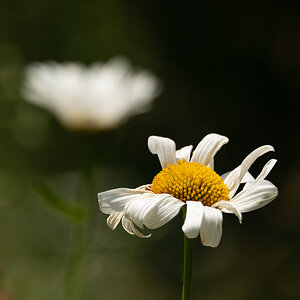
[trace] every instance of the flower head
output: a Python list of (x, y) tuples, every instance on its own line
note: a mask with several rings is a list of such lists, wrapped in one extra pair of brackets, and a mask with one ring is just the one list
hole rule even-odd
[[(182, 229), (188, 238), (195, 238), (199, 235), (204, 246), (217, 247), (220, 241), (222, 233), (222, 212), (236, 214), (241, 224), (242, 218), (242, 213), (261, 208), (273, 200), (278, 194), (277, 188), (270, 182), (265, 179), (277, 161), (273, 158), (266, 164), (259, 175), (255, 179), (248, 171), (250, 167), (258, 157), (270, 151), (274, 151), (272, 146), (266, 145), (258, 148), (249, 154), (237, 168), (220, 176), (214, 170), (214, 156), (222, 146), (228, 142), (228, 137), (216, 134), (209, 134), (199, 143), (191, 156), (192, 146), (188, 146), (176, 151), (176, 145), (172, 139), (154, 136), (150, 136), (148, 140), (148, 146), (151, 153), (158, 155), (162, 169), (154, 178), (152, 184), (145, 185), (134, 189), (120, 188), (107, 191), (98, 194), (100, 209), (103, 213), (110, 214), (107, 220), (108, 226), (114, 230), (121, 220), (122, 224), (127, 233), (141, 237), (150, 237), (142, 234), (134, 225), (143, 229), (144, 225), (151, 229), (161, 227), (177, 215), (182, 207), (186, 205), (186, 217)], [(244, 184), (243, 188), (237, 193), (240, 184)]]
[(47, 63), (34, 63), (28, 66), (25, 71), (25, 78), (22, 90), (22, 94), (24, 98), (33, 103), (43, 107), (54, 113), (56, 116), (66, 127), (78, 129), (107, 129), (115, 127), (133, 115), (144, 112), (148, 110), (152, 101), (159, 93), (159, 84), (154, 75), (147, 71), (134, 71), (128, 61), (124, 58), (115, 58), (105, 63), (95, 63), (89, 67), (87, 67), (79, 63), (65, 63), (61, 64), (53, 62)]

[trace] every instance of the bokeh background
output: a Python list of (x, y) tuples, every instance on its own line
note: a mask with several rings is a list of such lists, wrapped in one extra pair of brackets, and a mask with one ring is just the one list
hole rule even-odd
[[(180, 215), (165, 226), (152, 232), (152, 237), (146, 240), (128, 235), (120, 226), (113, 232), (106, 225), (106, 216), (99, 212), (96, 193), (118, 187), (134, 187), (151, 182), (160, 167), (157, 157), (150, 154), (147, 148), (147, 137), (152, 134), (170, 137), (176, 141), (178, 147), (190, 144), (196, 145), (205, 134), (215, 132), (228, 136), (231, 140), (217, 155), (215, 164), (218, 174), (235, 168), (249, 152), (264, 144), (272, 144), (277, 151), (259, 158), (251, 170), (255, 175), (271, 157), (279, 160), (268, 179), (279, 187), (279, 196), (275, 201), (262, 209), (244, 215), (242, 226), (233, 215), (224, 215), (223, 236), (219, 247), (215, 249), (203, 247), (198, 238), (196, 242), (193, 281), (193, 299), (299, 299), (300, 202), (299, 191), (300, 180), (299, 165), (299, 113), (298, 106), (300, 91), (300, 34), (299, 1), (201, 1), (196, 4), (172, 1), (115, 1), (1, 0), (0, 5), (0, 300), (109, 299), (180, 299), (183, 249), (182, 219)], [(103, 61), (120, 54), (128, 57), (134, 66), (152, 70), (163, 83), (163, 92), (155, 101), (151, 112), (131, 118), (127, 123), (113, 130), (102, 132), (73, 132), (66, 129), (48, 112), (24, 101), (19, 92), (24, 67), (32, 61), (80, 61), (87, 64), (97, 61)]]

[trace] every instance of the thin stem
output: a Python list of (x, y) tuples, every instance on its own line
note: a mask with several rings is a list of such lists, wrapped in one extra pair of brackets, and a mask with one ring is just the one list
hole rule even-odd
[[(194, 239), (191, 239), (187, 238), (184, 234), (184, 264), (183, 283), (182, 296), (182, 300), (190, 300), (191, 295), (192, 275), (193, 252), (194, 244)], [(186, 212), (184, 208), (183, 210), (184, 220), (185, 218)]]

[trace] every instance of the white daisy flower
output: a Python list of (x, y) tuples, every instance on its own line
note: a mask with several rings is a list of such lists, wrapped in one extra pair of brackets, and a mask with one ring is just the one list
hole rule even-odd
[[(276, 159), (271, 159), (264, 167), (259, 175), (255, 179), (248, 171), (250, 167), (258, 157), (270, 151), (274, 151), (272, 146), (266, 145), (258, 148), (248, 155), (239, 166), (232, 171), (220, 176), (214, 170), (214, 156), (221, 147), (229, 141), (227, 137), (217, 134), (209, 134), (199, 143), (191, 156), (192, 146), (188, 146), (176, 151), (176, 146), (174, 141), (168, 138), (149, 136), (148, 145), (150, 152), (158, 155), (162, 169), (154, 178), (152, 183), (135, 189), (119, 188), (103, 192), (98, 194), (100, 209), (104, 214), (110, 214), (107, 220), (108, 226), (114, 230), (121, 220), (122, 224), (127, 233), (141, 237), (149, 237), (150, 235), (144, 236), (134, 225), (143, 229), (144, 225), (150, 229), (155, 229), (165, 224), (176, 216), (182, 207), (186, 205), (186, 217), (182, 229), (187, 238), (195, 238), (199, 235), (204, 246), (217, 247), (220, 241), (222, 233), (222, 212), (236, 214), (241, 224), (242, 218), (242, 213), (261, 208), (273, 200), (278, 194), (277, 188), (265, 178), (276, 163)], [(240, 183), (245, 183), (243, 189), (237, 193)]]
[(56, 115), (56, 116), (66, 127), (82, 129), (107, 129), (115, 127), (133, 115), (145, 112), (149, 109), (153, 99), (159, 95), (159, 83), (155, 76), (148, 71), (143, 70), (137, 71), (133, 70), (128, 60), (124, 58), (114, 58), (104, 64), (99, 62), (87, 67), (79, 63), (58, 63), (54, 62), (46, 63), (34, 63), (28, 66), (25, 70), (25, 79), (21, 92), (24, 98), (33, 103), (47, 109)]

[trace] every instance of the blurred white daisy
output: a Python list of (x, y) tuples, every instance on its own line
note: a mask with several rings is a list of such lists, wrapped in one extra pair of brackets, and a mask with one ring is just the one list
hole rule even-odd
[(25, 77), (21, 92), (24, 98), (33, 103), (47, 109), (56, 115), (56, 116), (66, 127), (78, 129), (109, 129), (117, 126), (133, 115), (145, 112), (149, 109), (154, 98), (158, 96), (160, 91), (159, 83), (156, 77), (148, 71), (144, 70), (135, 71), (126, 58), (117, 57), (103, 64), (98, 62), (87, 67), (79, 63), (58, 63), (54, 62), (44, 63), (34, 63), (28, 66), (25, 70)]
[[(217, 247), (220, 241), (222, 233), (222, 213), (233, 213), (242, 221), (241, 213), (251, 211), (263, 207), (274, 199), (278, 193), (277, 188), (265, 178), (274, 166), (276, 160), (272, 159), (266, 164), (259, 175), (255, 179), (248, 171), (250, 167), (258, 157), (269, 151), (274, 151), (273, 147), (268, 145), (259, 147), (247, 156), (239, 166), (232, 171), (220, 176), (214, 170), (214, 156), (221, 147), (228, 142), (228, 138), (217, 134), (209, 134), (199, 143), (191, 156), (192, 146), (188, 146), (176, 151), (176, 146), (173, 140), (167, 138), (152, 136), (148, 138), (148, 146), (151, 153), (158, 155), (162, 169), (154, 178), (152, 184), (145, 185), (135, 189), (119, 188), (103, 192), (98, 194), (100, 209), (104, 214), (110, 214), (107, 220), (108, 226), (114, 230), (121, 220), (122, 224), (127, 233), (141, 237), (150, 237), (142, 234), (135, 226), (142, 228), (145, 226), (151, 229), (155, 229), (165, 224), (177, 215), (182, 207), (186, 205), (186, 217), (182, 229), (188, 238), (195, 238), (199, 235), (204, 246)], [(245, 183), (242, 190), (236, 193), (241, 183)]]

